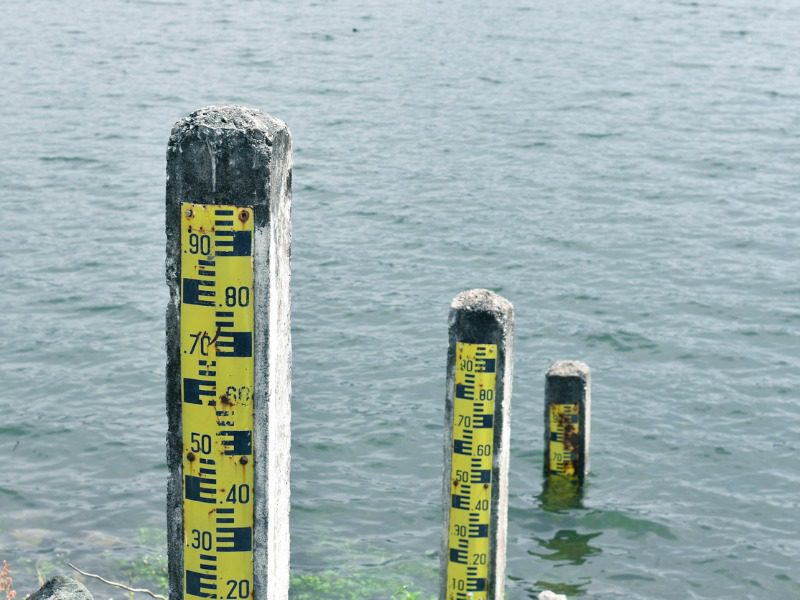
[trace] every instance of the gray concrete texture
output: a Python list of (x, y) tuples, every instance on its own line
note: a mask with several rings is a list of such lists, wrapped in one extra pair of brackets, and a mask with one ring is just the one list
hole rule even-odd
[(290, 280), (292, 146), (290, 131), (283, 122), (257, 110), (234, 106), (208, 106), (175, 123), (168, 142), (166, 197), (166, 276), (170, 294), (166, 315), (167, 375), (166, 387), (168, 422), (167, 455), (169, 470), (167, 509), (170, 600), (179, 600), (183, 595), (182, 444), (181, 413), (180, 330), (180, 202), (253, 205), (255, 229), (253, 246), (255, 335), (254, 340), (254, 470), (254, 599), (285, 600), (288, 596), (289, 574), (289, 509), (291, 362), (290, 304), (289, 284)]
[(451, 303), (449, 314), (449, 339), (445, 409), (444, 469), (443, 486), (444, 525), (440, 559), (440, 599), (445, 600), (447, 585), (446, 579), (449, 550), (449, 525), (451, 456), (456, 362), (456, 342), (497, 344), (496, 391), (494, 425), (493, 456), (488, 595), (489, 600), (502, 600), (505, 577), (508, 500), (508, 479), (510, 448), (510, 418), (513, 371), (513, 305), (500, 295), (485, 289), (474, 289), (460, 293)]

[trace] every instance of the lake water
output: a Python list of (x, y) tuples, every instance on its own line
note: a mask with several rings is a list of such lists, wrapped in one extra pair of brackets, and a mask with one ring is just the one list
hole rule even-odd
[[(529, 599), (546, 587), (583, 599), (800, 599), (800, 308), (800, 112), (800, 4), (792, 1), (600, 2), (369, 2), (354, 0), (278, 2), (5, 0), (0, 25), (1, 136), (0, 337), (0, 558), (10, 561), (19, 593), (34, 591), (37, 577), (67, 571), (66, 560), (109, 577), (157, 587), (165, 549), (164, 256), (165, 150), (172, 123), (194, 109), (217, 102), (259, 107), (289, 123), (295, 143), (293, 278), (294, 362), (292, 512), (293, 597), (386, 599), (403, 586), (427, 599), (437, 593), (447, 313), (450, 300), (461, 290), (487, 286), (514, 302), (516, 315), (507, 599)], [(543, 376), (552, 360), (578, 358), (593, 367), (592, 476), (580, 504), (554, 511), (542, 505)], [(123, 597), (120, 591), (91, 583), (97, 598)]]

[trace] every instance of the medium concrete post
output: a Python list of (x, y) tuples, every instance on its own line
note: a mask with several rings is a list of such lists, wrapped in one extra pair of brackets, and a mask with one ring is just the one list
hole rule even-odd
[(591, 422), (591, 369), (582, 361), (562, 360), (555, 363), (547, 370), (545, 392), (545, 455), (544, 470), (546, 478), (558, 477), (581, 486), (589, 469), (589, 449)]
[(451, 303), (449, 318), (449, 341), (445, 411), (445, 461), (443, 495), (445, 522), (442, 545), (440, 599), (445, 600), (500, 600), (503, 596), (505, 573), (512, 366), (513, 307), (505, 298), (486, 290), (478, 289), (461, 293)]
[(289, 277), (291, 182), (291, 137), (286, 124), (259, 111), (245, 108), (211, 106), (193, 113), (175, 124), (168, 142), (166, 200), (166, 276), (170, 294), (166, 317), (167, 351), (168, 473), (167, 509), (170, 600), (186, 598), (230, 598), (238, 600), (286, 600), (289, 592), (289, 505), (291, 358)]

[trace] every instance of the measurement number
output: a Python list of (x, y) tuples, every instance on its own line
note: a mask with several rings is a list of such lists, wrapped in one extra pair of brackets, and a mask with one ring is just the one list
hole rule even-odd
[(238, 503), (243, 504), (249, 503), (250, 499), (250, 487), (246, 484), (242, 484), (236, 485), (235, 483), (231, 488), (226, 497), (226, 502), (234, 504)]
[(245, 286), (239, 287), (230, 286), (225, 289), (225, 302), (227, 307), (239, 306), (244, 307), (248, 306), (250, 302), (250, 288)]
[(192, 334), (189, 335), (194, 340), (188, 354), (194, 354), (196, 350), (199, 350), (200, 355), (207, 356), (208, 354), (209, 347), (213, 341), (210, 335), (206, 331)]
[(191, 432), (191, 449), (193, 452), (197, 452), (205, 454), (211, 453), (211, 436), (207, 434), (200, 434), (196, 432)]
[(250, 597), (250, 582), (246, 579), (241, 580), (228, 580), (226, 583), (229, 587), (226, 599), (237, 599), (244, 600)]
[(209, 235), (199, 235), (195, 233), (190, 233), (189, 238), (190, 254), (201, 254), (206, 255), (210, 254), (211, 248), (211, 241)]
[(237, 388), (233, 386), (228, 386), (225, 393), (229, 398), (232, 401), (244, 404), (248, 403), (250, 400), (252, 395), (250, 387), (245, 386), (241, 386), (237, 391)]
[(196, 549), (211, 550), (212, 546), (212, 536), (210, 532), (202, 531), (193, 528), (192, 533), (192, 540), (191, 547)]

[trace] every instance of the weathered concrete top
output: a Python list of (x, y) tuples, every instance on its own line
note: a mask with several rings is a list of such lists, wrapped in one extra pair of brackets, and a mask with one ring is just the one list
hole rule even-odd
[(505, 328), (505, 325), (510, 322), (513, 317), (513, 304), (501, 296), (489, 290), (483, 289), (472, 289), (461, 293), (453, 299), (450, 307), (452, 311), (480, 313), (486, 313), (494, 316), (499, 323)]
[(233, 132), (244, 132), (251, 138), (253, 147), (261, 145), (265, 147), (272, 146), (273, 137), (277, 132), (288, 128), (284, 122), (259, 110), (240, 106), (220, 106), (212, 105), (200, 109), (178, 121), (172, 129), (169, 144), (170, 149), (179, 147), (183, 137), (189, 134), (210, 139), (222, 137)]
[(209, 106), (194, 112), (177, 122), (171, 131), (167, 151), (167, 198), (215, 203), (238, 202), (267, 203), (270, 194), (271, 181), (278, 185), (278, 173), (271, 172), (291, 148), (291, 136), (285, 123), (258, 110), (237, 106)]
[(573, 360), (560, 360), (552, 364), (547, 371), (547, 377), (577, 377), (584, 380), (588, 380), (592, 371), (589, 366), (581, 361)]
[(451, 335), (456, 334), (460, 341), (479, 343), (497, 343), (503, 345), (510, 343), (513, 327), (513, 305), (503, 297), (491, 291), (484, 289), (472, 289), (461, 293), (455, 297), (450, 306), (449, 323)]

